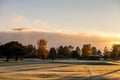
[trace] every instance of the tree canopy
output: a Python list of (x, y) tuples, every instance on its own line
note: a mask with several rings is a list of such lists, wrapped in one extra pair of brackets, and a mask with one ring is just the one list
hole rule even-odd
[(18, 58), (18, 56), (24, 56), (25, 54), (25, 49), (23, 45), (17, 41), (12, 41), (10, 42), (9, 42), (0, 46), (0, 51), (1, 55), (2, 55), (7, 57), (6, 61), (9, 61), (9, 58), (13, 56), (15, 56), (16, 62)]
[(48, 57), (48, 52), (46, 48), (47, 42), (45, 39), (41, 39), (37, 41), (37, 46), (38, 50), (37, 48), (37, 54), (38, 58), (44, 59)]

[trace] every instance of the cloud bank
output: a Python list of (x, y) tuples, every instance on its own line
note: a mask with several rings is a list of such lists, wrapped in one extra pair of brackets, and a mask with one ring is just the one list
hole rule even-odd
[(84, 33), (74, 35), (66, 34), (57, 33), (45, 32), (38, 31), (34, 30), (35, 31), (28, 30), (30, 31), (4, 31), (0, 32), (0, 41), (1, 43), (5, 43), (11, 41), (18, 41), (24, 44), (31, 44), (36, 45), (37, 41), (38, 40), (43, 38), (47, 40), (48, 42), (47, 48), (48, 46), (48, 48), (53, 47), (57, 47), (61, 45), (73, 45), (74, 47), (79, 46), (81, 48), (83, 44), (86, 44), (91, 43), (93, 47), (94, 46), (97, 47), (99, 49), (103, 50), (106, 45), (109, 49), (112, 46), (113, 42), (119, 42), (120, 40), (120, 38), (113, 37), (107, 36), (97, 35), (93, 34), (91, 35)]

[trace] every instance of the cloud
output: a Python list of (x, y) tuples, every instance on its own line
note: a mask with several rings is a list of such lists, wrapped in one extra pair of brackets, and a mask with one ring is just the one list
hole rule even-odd
[(49, 27), (48, 26), (48, 24), (41, 20), (40, 19), (36, 19), (33, 24), (37, 26)]
[(79, 46), (81, 49), (83, 44), (87, 44), (91, 43), (93, 47), (94, 46), (97, 47), (99, 49), (103, 50), (106, 45), (109, 49), (110, 49), (114, 41), (115, 42), (119, 42), (120, 40), (120, 38), (113, 37), (100, 35), (94, 34), (90, 35), (86, 33), (82, 33), (78, 35), (64, 34), (58, 33), (44, 32), (38, 31), (40, 32), (34, 31), (30, 31), (32, 30), (25, 28), (27, 29), (23, 29), (26, 30), (21, 32), (17, 31), (15, 31), (11, 32), (13, 31), (0, 32), (0, 38), (1, 36), (0, 41), (1, 43), (5, 43), (11, 41), (19, 41), (24, 44), (32, 44), (36, 45), (37, 40), (38, 40), (42, 38), (46, 39), (48, 42), (47, 48), (48, 46), (48, 48), (53, 47), (57, 47), (61, 45), (73, 45), (74, 47)]
[(11, 30), (6, 30), (9, 32), (22, 32), (20, 31), (25, 32), (46, 32), (44, 30), (33, 28), (14, 28)]
[(14, 26), (20, 25), (24, 25), (29, 24), (29, 20), (26, 18), (22, 16), (18, 15), (13, 17), (12, 16), (9, 20), (9, 23)]
[(6, 17), (5, 19), (0, 19), (0, 24), (1, 30), (2, 28), (7, 30), (17, 28), (28, 28), (41, 29), (45, 31), (45, 28), (46, 30), (49, 26), (46, 22), (40, 19), (29, 19), (29, 18), (22, 15), (20, 15), (16, 13), (15, 13), (11, 15)]
[(14, 26), (21, 25), (28, 26), (28, 28), (30, 24), (32, 27), (48, 27), (48, 24), (40, 19), (37, 19), (31, 20), (25, 17), (20, 15), (18, 15), (11, 17), (9, 20), (10, 24)]

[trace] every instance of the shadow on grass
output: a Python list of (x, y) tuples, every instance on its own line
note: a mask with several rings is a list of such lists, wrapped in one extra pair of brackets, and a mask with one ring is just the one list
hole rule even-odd
[(99, 79), (104, 80), (120, 80), (120, 78), (118, 78), (106, 79), (102, 76), (104, 76), (115, 73), (119, 71), (120, 71), (120, 69), (116, 69), (118, 70), (114, 70), (100, 75), (91, 76), (86, 79), (87, 80), (101, 80)]
[(55, 80), (85, 80), (86, 77), (81, 77), (83, 76), (79, 77), (81, 76), (67, 76), (63, 77)]
[(101, 77), (97, 77), (87, 78), (83, 76), (84, 77), (80, 76), (67, 76), (63, 77), (55, 80), (119, 80), (119, 78), (111, 78)]
[(54, 66), (50, 67), (52, 66), (46, 67), (38, 68), (40, 67), (35, 68), (31, 67), (33, 68), (28, 68), (30, 67), (23, 69), (25, 68), (22, 69), (18, 68), (18, 69), (5, 72), (0, 72), (0, 74), (4, 74), (9, 73), (18, 72), (31, 71), (39, 70), (44, 69), (50, 69), (57, 68), (68, 67), (72, 65), (65, 65), (61, 66)]
[(38, 64), (48, 64), (49, 62), (45, 60), (28, 60), (30, 61), (26, 60), (21, 60), (23, 61), (16, 61), (18, 62), (14, 61), (5, 62), (7, 61), (3, 62), (2, 63), (1, 61), (0, 66), (21, 66), (25, 65)]
[(45, 69), (49, 69), (56, 68), (67, 67), (71, 65), (65, 65), (63, 66), (55, 66), (49, 67), (37, 68), (33, 68), (23, 69), (15, 70), (13, 70), (18, 72), (19, 71), (27, 71), (36, 70)]
[(48, 79), (58, 77), (61, 75), (57, 74), (59, 75), (55, 74), (22, 74), (24, 73), (20, 74), (21, 73), (17, 74), (14, 76), (24, 77), (28, 77), (32, 76), (34, 78), (44, 78), (42, 79), (47, 78)]
[(104, 76), (115, 73), (116, 72), (120, 71), (120, 69), (116, 69), (118, 70), (115, 70), (105, 73), (101, 75), (97, 75), (88, 77), (80, 76), (67, 76), (57, 79), (58, 80), (120, 80), (120, 76), (119, 78), (112, 78), (104, 77)]
[(56, 61), (52, 63), (66, 64), (70, 64), (81, 65), (101, 65), (99, 66), (104, 65), (120, 65), (120, 64), (116, 64), (107, 62), (98, 62), (100, 61), (96, 62), (98, 61), (94, 62), (93, 61), (89, 62), (91, 61), (87, 62), (88, 61), (84, 62), (70, 62), (66, 61), (62, 62), (63, 61), (59, 62), (61, 61)]
[(54, 62), (53, 62), (50, 60), (24, 60), (26, 61), (22, 61), (14, 62), (16, 61), (6, 62), (0, 62), (0, 66), (20, 66), (27, 65), (31, 64), (29, 65), (34, 64), (71, 64), (71, 65), (75, 64), (76, 66), (76, 64), (87, 65), (120, 65), (120, 64), (115, 64), (113, 63), (115, 62), (111, 63), (104, 61), (78, 61), (80, 60), (76, 61), (72, 60), (74, 61), (65, 60), (67, 61), (58, 60), (60, 61), (54, 60)]
[(112, 78), (104, 77), (100, 76), (102, 77), (98, 76), (94, 76), (90, 77), (83, 80), (119, 80), (120, 78)]

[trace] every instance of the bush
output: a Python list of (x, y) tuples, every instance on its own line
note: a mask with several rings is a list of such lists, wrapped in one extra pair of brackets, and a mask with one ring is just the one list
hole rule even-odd
[(100, 60), (100, 56), (96, 55), (91, 55), (93, 56), (89, 56), (88, 59), (89, 60)]

